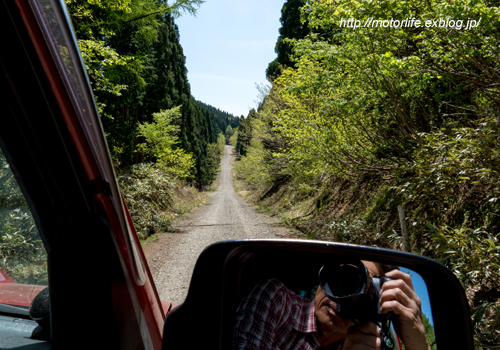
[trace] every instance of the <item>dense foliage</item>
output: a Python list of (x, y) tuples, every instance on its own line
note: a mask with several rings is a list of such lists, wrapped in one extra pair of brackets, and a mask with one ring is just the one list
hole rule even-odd
[(141, 239), (145, 239), (151, 235), (160, 232), (164, 232), (171, 228), (172, 219), (167, 213), (172, 207), (172, 192), (178, 184), (172, 174), (166, 171), (162, 168), (156, 167), (151, 163), (141, 163), (133, 165), (129, 171), (119, 176), (119, 183), (122, 190), (131, 216), (138, 234)]
[(47, 284), (47, 274), (46, 265), (47, 257), (28, 205), (1, 150), (0, 152), (0, 258), (2, 269), (13, 279), (18, 283)]
[[(279, 193), (276, 199), (288, 210), (304, 200), (311, 204), (296, 219), (295, 223), (305, 225), (303, 217), (317, 222), (316, 232), (325, 238), (397, 248), (401, 246), (401, 236), (396, 207), (401, 204), (405, 207), (413, 251), (438, 259), (448, 265), (463, 283), (469, 296), (478, 346), (488, 348), (500, 344), (499, 320), (500, 316), (500, 245), (498, 238), (500, 227), (500, 176), (499, 71), (500, 34), (498, 2), (488, 0), (474, 1), (464, 0), (452, 1), (432, 0), (420, 3), (411, 1), (313, 0), (302, 6), (302, 23), (308, 23), (310, 34), (303, 39), (285, 41), (293, 46), (293, 64), (278, 76), (257, 111), (240, 123), (237, 148), (243, 158), (238, 166), (239, 174), (261, 190), (262, 200)], [(438, 21), (463, 20), (463, 26), (362, 27), (355, 29), (342, 25), (342, 20), (389, 20), (407, 18)], [(479, 23), (478, 27), (466, 29), (468, 19)]]
[(182, 179), (190, 176), (192, 169), (195, 165), (192, 155), (187, 153), (181, 148), (174, 148), (179, 143), (177, 134), (180, 130), (180, 126), (173, 124), (181, 117), (180, 106), (167, 110), (163, 110), (153, 114), (154, 120), (151, 124), (147, 122), (138, 124), (138, 135), (143, 138), (145, 142), (137, 145), (137, 150), (145, 156), (149, 157), (156, 162), (157, 166), (165, 171)]
[[(120, 169), (126, 169), (130, 166), (141, 162), (153, 154), (140, 152), (146, 149), (137, 145), (144, 144), (137, 126), (153, 122), (156, 113), (177, 108), (180, 112), (174, 123), (179, 126), (175, 133), (178, 141), (170, 145), (170, 161), (179, 156), (178, 163), (186, 165), (182, 176), (193, 180), (197, 187), (202, 188), (213, 181), (214, 169), (210, 169), (207, 161), (209, 145), (217, 143), (218, 131), (213, 120), (203, 110), (198, 102), (191, 96), (183, 52), (179, 40), (179, 32), (173, 18), (182, 12), (195, 13), (202, 0), (178, 0), (170, 5), (163, 1), (149, 0), (124, 0), (118, 1), (104, 0), (88, 1), (67, 0), (66, 2), (79, 40), (79, 44), (94, 92), (115, 163)], [(184, 159), (190, 154), (191, 160)], [(195, 162), (192, 167), (190, 161)]]
[(288, 39), (303, 39), (309, 32), (309, 26), (301, 21), (300, 8), (305, 4), (305, 0), (287, 0), (284, 4), (281, 11), (281, 16), (280, 20), (281, 26), (279, 30), (280, 35), (275, 46), (275, 51), (277, 55), (276, 59), (269, 64), (266, 70), (266, 77), (272, 80), (281, 74), (282, 70), (287, 67), (294, 67), (294, 63), (292, 60), (292, 44)]
[(204, 103), (200, 101), (198, 101), (199, 106), (203, 112), (205, 114), (216, 124), (214, 126), (216, 133), (225, 132), (229, 125), (233, 129), (237, 128), (243, 116), (239, 117), (236, 117), (231, 114), (227, 112), (221, 111), (221, 110), (210, 105)]
[(65, 0), (77, 35), (80, 49), (90, 80), (113, 159), (128, 206), (141, 238), (168, 228), (174, 212), (173, 196), (188, 183), (201, 190), (216, 178), (223, 152), (224, 135), (227, 125), (237, 126), (240, 119), (198, 101), (191, 95), (179, 33), (174, 18), (183, 13), (195, 14), (203, 0), (178, 0), (171, 2), (152, 0)]
[(166, 213), (173, 211), (171, 196), (187, 182), (199, 189), (208, 185), (216, 178), (223, 149), (221, 145), (221, 131), (225, 132), (227, 125), (237, 126), (240, 119), (198, 101), (191, 95), (183, 52), (174, 18), (185, 12), (195, 14), (203, 0), (178, 0), (171, 2), (152, 0), (65, 0), (76, 32), (81, 53), (85, 63), (114, 162), (130, 211), (141, 237), (145, 238), (150, 234), (169, 227), (171, 219)]
[[(170, 230), (173, 222), (177, 215), (189, 210), (195, 204), (198, 191), (191, 187), (186, 185), (179, 172), (186, 172), (186, 168), (177, 164), (152, 163), (133, 164), (128, 171), (121, 173), (117, 179), (122, 190), (131, 216), (140, 239), (145, 240), (151, 235)], [(221, 158), (224, 152), (225, 136), (220, 132), (217, 143), (209, 144), (207, 152), (207, 163), (214, 172), (218, 171)], [(185, 155), (184, 159), (191, 159)], [(187, 210), (182, 208), (188, 206)]]

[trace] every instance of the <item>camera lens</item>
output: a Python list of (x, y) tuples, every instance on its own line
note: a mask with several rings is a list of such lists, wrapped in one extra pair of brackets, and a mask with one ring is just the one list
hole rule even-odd
[(347, 296), (354, 295), (364, 292), (364, 288), (366, 283), (363, 272), (356, 266), (352, 265), (339, 265), (334, 268), (330, 273), (329, 284), (332, 293), (338, 297), (343, 297)]

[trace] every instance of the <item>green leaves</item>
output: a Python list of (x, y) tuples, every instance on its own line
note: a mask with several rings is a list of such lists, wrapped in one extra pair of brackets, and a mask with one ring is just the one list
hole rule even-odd
[[(262, 178), (271, 189), (280, 186), (282, 176), (290, 176), (290, 191), (299, 198), (303, 188), (321, 188), (325, 180), (333, 178), (342, 181), (372, 181), (386, 183), (392, 195), (377, 201), (364, 222), (365, 212), (353, 213), (348, 221), (341, 213), (330, 228), (331, 236), (359, 243), (367, 239), (365, 232), (378, 232), (388, 240), (397, 241), (397, 224), (392, 224), (392, 204), (403, 202), (412, 223), (412, 242), (417, 252), (439, 259), (448, 265), (463, 282), (475, 307), (487, 302), (492, 308), (477, 313), (477, 342), (495, 346), (500, 342), (500, 333), (493, 328), (500, 323), (498, 296), (499, 266), (498, 258), (500, 223), (500, 150), (500, 96), (499, 92), (500, 66), (500, 11), (496, 3), (486, 0), (431, 0), (422, 2), (393, 0), (311, 0), (301, 8), (302, 23), (309, 23), (310, 34), (306, 38), (293, 40), (293, 65), (282, 71), (260, 106), (256, 118), (250, 119), (253, 139), (246, 142), (246, 157), (242, 158), (241, 172), (255, 185)], [(383, 26), (384, 21), (401, 20), (413, 19), (410, 26)], [(376, 25), (353, 28), (346, 25), (348, 19)], [(345, 207), (339, 204), (326, 214), (329, 219), (338, 212), (344, 213)], [(335, 198), (355, 197), (350, 191), (335, 194)], [(428, 232), (424, 222), (435, 223)], [(378, 231), (383, 224), (385, 232)]]
[(497, 237), (487, 232), (481, 227), (474, 229), (466, 227), (464, 222), (464, 227), (456, 228), (445, 226), (432, 226), (428, 235), (436, 244), (436, 253), (441, 256), (441, 260), (447, 264), (461, 281), (466, 289), (469, 297), (469, 302), (473, 306), (471, 311), (476, 343), (484, 345), (498, 343), (499, 332), (500, 302), (497, 297), (489, 298), (485, 301), (481, 295), (496, 294), (500, 287), (500, 243)]
[(124, 66), (135, 58), (128, 56), (124, 56), (120, 55), (112, 48), (108, 46), (104, 41), (88, 40), (79, 40), (79, 46), (81, 55), (86, 65), (87, 72), (91, 81), (94, 92), (104, 91), (117, 96), (121, 96), (121, 91), (126, 89), (127, 85), (113, 83), (113, 75), (111, 69), (117, 66)]
[[(216, 134), (210, 121), (197, 107), (197, 103), (190, 95), (184, 56), (179, 41), (179, 33), (172, 17), (185, 13), (194, 14), (203, 1), (199, 0), (178, 0), (169, 2), (152, 0), (67, 0), (66, 2), (79, 42), (80, 49), (108, 139), (117, 166), (125, 167), (138, 161), (134, 156), (137, 144), (144, 142), (136, 139), (138, 134), (137, 123), (151, 122), (152, 115), (162, 110), (167, 110), (178, 105), (183, 105), (181, 115), (175, 123), (181, 128), (175, 132), (179, 138), (179, 142), (188, 153), (181, 151), (177, 145), (164, 145), (162, 150), (157, 149), (153, 154), (146, 152), (147, 147), (141, 146), (143, 152), (183, 178), (194, 176), (197, 182), (205, 184), (212, 180), (205, 176), (207, 146), (209, 142), (215, 142)], [(158, 135), (148, 135), (154, 138)], [(166, 142), (165, 138), (160, 142)]]
[(200, 5), (204, 3), (206, 1), (200, 0), (176, 0), (172, 5), (168, 6), (168, 10), (175, 16), (173, 17), (177, 17), (184, 13), (187, 13), (192, 15), (196, 15), (197, 9)]
[(131, 170), (120, 175), (118, 179), (120, 186), (123, 190), (124, 196), (130, 213), (135, 226), (141, 239), (145, 239), (152, 234), (167, 230), (171, 227), (172, 218), (165, 213), (172, 207), (172, 194), (174, 187), (178, 185), (176, 181), (171, 174), (152, 164), (143, 163), (132, 166)]
[(27, 203), (2, 152), (0, 150), (0, 260), (2, 265), (2, 269), (8, 274), (18, 283), (28, 283), (32, 284), (43, 283), (47, 283), (46, 261), (47, 261), (46, 253), (39, 235), (33, 218)]
[(164, 110), (153, 114), (154, 121), (151, 123), (146, 122), (138, 124), (138, 135), (144, 138), (146, 142), (137, 145), (137, 150), (147, 156), (155, 160), (158, 166), (164, 170), (180, 178), (186, 178), (191, 176), (195, 164), (192, 153), (186, 153), (183, 149), (175, 147), (179, 142), (177, 134), (180, 130), (179, 126), (173, 123), (181, 117), (180, 109), (181, 105), (168, 110)]

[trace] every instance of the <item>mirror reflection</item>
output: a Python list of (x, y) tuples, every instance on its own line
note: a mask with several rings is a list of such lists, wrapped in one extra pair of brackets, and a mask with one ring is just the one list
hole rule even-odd
[(395, 266), (369, 261), (352, 260), (328, 262), (321, 267), (314, 278), (301, 285), (273, 278), (262, 279), (244, 294), (236, 311), (232, 343), (232, 349), (387, 349), (404, 349), (408, 350), (435, 349), (434, 331), (427, 289), (421, 277), (413, 271)]

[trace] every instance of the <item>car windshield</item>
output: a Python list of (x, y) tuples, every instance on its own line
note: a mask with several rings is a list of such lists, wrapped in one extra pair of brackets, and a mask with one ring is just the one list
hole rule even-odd
[(2, 151), (0, 150), (0, 262), (0, 303), (23, 306), (27, 306), (40, 290), (40, 286), (48, 285), (47, 266), (47, 256), (30, 210), (25, 198)]

